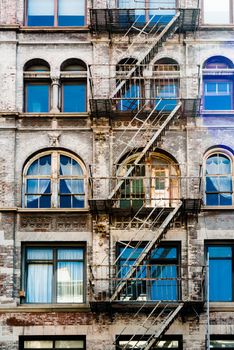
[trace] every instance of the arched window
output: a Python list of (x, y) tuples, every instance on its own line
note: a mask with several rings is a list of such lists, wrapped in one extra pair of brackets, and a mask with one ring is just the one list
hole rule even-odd
[(203, 87), (204, 93), (203, 106), (203, 110), (210, 111), (226, 111), (234, 109), (234, 96), (233, 87), (234, 77), (233, 68), (234, 68), (233, 64), (230, 60), (225, 57), (221, 56), (214, 56), (205, 61), (203, 68)]
[(229, 156), (223, 153), (219, 152), (214, 152), (206, 158), (206, 168), (205, 191), (205, 202), (207, 206), (227, 206), (232, 205), (232, 192), (233, 194), (232, 185), (232, 162)]
[(25, 92), (24, 94), (25, 98), (25, 102), (24, 104), (26, 112), (33, 113), (49, 112), (50, 108), (50, 69), (49, 64), (45, 61), (41, 59), (33, 59), (25, 64), (24, 69), (24, 81), (25, 85), (24, 86)]
[(63, 0), (49, 0), (45, 1), (37, 0), (27, 0), (27, 6), (26, 25), (31, 26), (85, 26), (85, 14), (86, 0), (75, 0), (71, 1)]
[(86, 64), (82, 61), (78, 59), (69, 59), (64, 62), (61, 66), (61, 72), (62, 94), (62, 112), (86, 112), (87, 110), (87, 68)]
[(169, 111), (173, 110), (177, 104), (179, 96), (179, 88), (180, 68), (178, 63), (174, 60), (170, 58), (163, 58), (155, 62), (153, 69), (153, 75), (154, 79), (152, 79), (151, 88), (151, 98), (153, 106), (156, 102), (156, 110), (160, 110)]
[[(179, 166), (170, 157), (160, 153), (152, 152), (144, 163), (136, 165), (128, 178), (125, 179), (121, 187), (120, 194), (120, 207), (125, 208), (138, 208), (143, 205), (147, 207), (156, 207), (154, 206), (164, 207), (175, 206), (179, 198)], [(130, 160), (127, 160), (125, 164), (120, 165), (119, 170), (119, 175), (124, 175), (129, 167), (131, 167), (137, 155)]]
[(79, 160), (69, 153), (58, 151), (49, 151), (35, 157), (26, 164), (24, 171), (24, 176), (23, 197), (24, 207), (29, 208), (84, 208), (86, 205), (85, 190), (85, 169), (83, 164)]

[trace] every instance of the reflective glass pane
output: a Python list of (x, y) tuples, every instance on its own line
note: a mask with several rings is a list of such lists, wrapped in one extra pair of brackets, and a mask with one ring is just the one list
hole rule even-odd
[(213, 96), (205, 96), (204, 99), (204, 106), (205, 110), (231, 110), (232, 108), (232, 99), (231, 95), (224, 96), (220, 95), (215, 95)]
[(53, 347), (53, 342), (49, 340), (31, 340), (29, 341), (24, 341), (24, 349), (52, 349)]
[(72, 208), (72, 196), (68, 196), (65, 195), (61, 196), (60, 197), (60, 208)]
[(160, 247), (153, 250), (151, 257), (153, 259), (176, 259), (177, 257), (177, 248), (173, 247)]
[(210, 348), (227, 349), (233, 349), (234, 347), (234, 340), (211, 340), (210, 343)]
[(46, 194), (51, 192), (50, 185), (50, 180), (48, 179), (40, 179), (39, 182), (39, 193), (43, 194), (44, 193)]
[(26, 297), (26, 302), (31, 303), (52, 303), (52, 286), (53, 270), (53, 266), (49, 264), (29, 264), (28, 267), (27, 274)]
[(230, 247), (221, 246), (217, 247), (213, 246), (215, 247), (208, 247), (209, 257), (212, 258), (219, 257), (232, 258), (232, 248)]
[(58, 25), (61, 26), (83, 26), (85, 23), (85, 0), (68, 0), (70, 1), (64, 0), (59, 0), (58, 3)]
[(220, 194), (220, 205), (224, 205), (222, 206), (228, 205), (232, 205), (232, 195), (230, 194)]
[(229, 11), (230, 9), (230, 4), (229, 0), (216, 1), (212, 0), (204, 0), (204, 23), (209, 24), (226, 24), (230, 23), (230, 15)]
[(67, 180), (63, 179), (61, 180), (60, 181), (60, 193), (63, 194), (71, 194), (72, 192), (71, 184), (71, 180)]
[(26, 192), (31, 194), (35, 193), (35, 194), (39, 193), (38, 182), (38, 180), (36, 179), (28, 179), (27, 182), (26, 188)]
[(68, 302), (72, 303), (77, 302), (83, 302), (83, 262), (59, 262), (57, 265), (57, 302), (63, 302), (67, 303)]
[(84, 253), (82, 248), (76, 249), (71, 249), (67, 248), (65, 249), (58, 249), (57, 252), (59, 261), (60, 260), (78, 260), (83, 259), (84, 255), (83, 253)]
[(232, 261), (230, 260), (217, 260), (213, 258), (214, 259), (210, 259), (209, 265), (210, 269), (209, 277), (210, 297), (210, 301), (232, 301)]
[(60, 341), (55, 341), (55, 348), (58, 349), (84, 349), (84, 341), (82, 340), (58, 340)]
[(156, 280), (152, 282), (152, 288), (151, 292), (152, 296), (151, 295), (152, 300), (177, 300), (178, 296), (177, 295), (177, 291), (178, 287), (176, 277), (177, 279), (177, 267), (174, 265), (165, 265), (163, 266), (160, 265), (156, 266), (152, 266), (151, 269), (151, 278), (157, 279)]
[(206, 205), (214, 206), (218, 206), (219, 204), (219, 195), (217, 194), (206, 194)]
[(77, 194), (81, 194), (84, 193), (84, 181), (82, 180), (71, 180), (72, 192), (73, 193)]
[(160, 348), (164, 349), (171, 348), (175, 349), (179, 348), (179, 341), (175, 340), (162, 340), (158, 342), (156, 348)]
[(64, 84), (63, 87), (63, 111), (66, 112), (86, 112), (86, 83), (84, 82), (78, 82), (75, 84)]
[(42, 208), (50, 208), (51, 206), (51, 197), (50, 195), (48, 196), (40, 196), (39, 201), (39, 207)]
[(206, 177), (206, 191), (209, 192), (215, 192), (219, 191), (219, 178), (217, 177)]
[(210, 82), (205, 84), (206, 90), (208, 92), (216, 92), (216, 83), (212, 83)]
[(47, 248), (27, 248), (27, 259), (30, 260), (52, 260), (53, 258), (53, 253), (52, 249)]
[(219, 191), (224, 192), (231, 192), (232, 190), (232, 180), (231, 176), (220, 176), (219, 179)]
[(50, 175), (51, 173), (51, 157), (52, 156), (49, 155), (41, 157), (33, 162), (30, 166), (28, 170), (27, 175)]
[(38, 208), (39, 206), (39, 197), (41, 196), (35, 195), (27, 195), (26, 198), (26, 207), (29, 208)]
[(53, 26), (54, 24), (54, 0), (28, 0), (28, 25), (31, 26)]
[(29, 112), (37, 113), (48, 112), (49, 110), (49, 85), (45, 84), (39, 84), (27, 83), (26, 88), (26, 99), (27, 97), (26, 106), (26, 111)]
[(81, 169), (81, 165), (71, 158), (63, 155), (61, 155), (60, 158), (60, 175), (69, 175), (76, 176), (74, 175), (81, 176), (83, 175), (82, 167)]
[(73, 195), (72, 202), (72, 207), (75, 208), (84, 208), (85, 206), (84, 196), (80, 196), (76, 195), (74, 197)]

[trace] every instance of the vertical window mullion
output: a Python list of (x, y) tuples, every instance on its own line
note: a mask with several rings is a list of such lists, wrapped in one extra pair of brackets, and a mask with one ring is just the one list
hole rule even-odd
[(59, 183), (58, 185), (59, 178), (58, 174), (59, 168), (59, 153), (55, 152), (52, 152), (51, 157), (51, 193), (52, 191), (51, 206), (52, 208), (56, 208), (59, 207), (58, 193), (59, 191)]
[(54, 26), (58, 26), (58, 0), (54, 0)]

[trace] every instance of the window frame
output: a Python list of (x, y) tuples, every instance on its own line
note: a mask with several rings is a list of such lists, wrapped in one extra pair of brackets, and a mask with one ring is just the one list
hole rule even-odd
[[(32, 305), (58, 305), (56, 306), (65, 305), (71, 305), (75, 303), (69, 302), (56, 302), (57, 292), (56, 294), (57, 286), (57, 274), (56, 263), (60, 260), (55, 257), (56, 251), (61, 248), (65, 248), (72, 249), (81, 248), (83, 251), (83, 260), (78, 260), (83, 262), (83, 291), (82, 298), (83, 296), (83, 301), (79, 303), (74, 304), (85, 304), (87, 297), (87, 270), (86, 272), (87, 266), (87, 250), (86, 243), (78, 242), (70, 242), (72, 243), (66, 242), (62, 243), (44, 242), (28, 242), (22, 244), (21, 249), (21, 254), (22, 258), (21, 261), (21, 290), (24, 291), (24, 296), (21, 300), (21, 304)], [(52, 287), (52, 303), (30, 302), (26, 301), (27, 280), (28, 272), (28, 265), (26, 257), (27, 248), (40, 248), (44, 249), (49, 248), (53, 250), (53, 255), (52, 264), (53, 268)]]
[[(23, 170), (22, 193), (22, 207), (29, 210), (42, 210), (40, 209), (48, 210), (52, 210), (56, 209), (63, 210), (83, 210), (88, 208), (88, 181), (87, 172), (84, 164), (78, 157), (73, 154), (69, 152), (57, 149), (54, 149), (39, 153), (29, 159), (26, 164), (24, 164)], [(42, 157), (47, 155), (51, 155), (51, 172), (50, 176), (46, 175), (50, 179), (51, 191), (51, 206), (48, 208), (39, 207), (37, 208), (33, 208), (27, 207), (27, 198), (26, 200), (27, 192), (27, 180), (31, 178), (39, 179), (43, 177), (43, 175), (27, 175), (29, 169), (33, 162)], [(83, 176), (74, 175), (74, 179), (83, 180), (84, 189), (84, 193), (82, 195), (84, 198), (84, 205), (82, 208), (72, 207), (64, 208), (66, 207), (60, 207), (60, 180), (65, 178), (72, 178), (72, 175), (60, 175), (60, 156), (62, 155), (67, 156), (78, 163), (82, 170)], [(75, 194), (70, 193), (70, 196), (74, 196)], [(56, 169), (56, 175), (54, 174)]]
[[(214, 240), (206, 240), (205, 243), (205, 254), (206, 260), (207, 262), (208, 248), (209, 247), (231, 247), (232, 251), (232, 264), (231, 262), (232, 270), (232, 274), (231, 272), (232, 280), (232, 301), (209, 301), (214, 303), (219, 302), (217, 303), (233, 302), (234, 300), (234, 241), (230, 240), (222, 241)], [(225, 259), (223, 258), (216, 258), (221, 260), (224, 260)], [(228, 260), (227, 257), (225, 260)]]
[[(224, 77), (218, 75), (218, 72), (217, 75), (212, 78), (210, 77), (206, 78), (206, 74), (203, 74), (203, 111), (207, 112), (212, 113), (212, 111), (218, 112), (220, 114), (230, 111), (234, 110), (234, 82), (233, 78), (229, 78), (229, 80), (226, 76), (226, 80)], [(218, 98), (223, 96), (230, 96), (231, 104), (231, 108), (229, 109), (206, 109), (205, 106), (205, 101), (206, 97), (216, 97)], [(227, 89), (230, 91), (223, 93), (218, 91), (218, 85), (221, 83), (226, 83), (229, 88)], [(212, 83), (216, 85), (216, 91), (214, 92), (207, 92), (207, 84), (210, 84), (208, 83)]]
[[(63, 78), (61, 81), (61, 112), (64, 113), (77, 113), (75, 114), (83, 113), (87, 113), (88, 98), (87, 97), (87, 79), (83, 78), (66, 78), (68, 79)], [(85, 99), (84, 101), (85, 111), (79, 112), (81, 111), (75, 111), (65, 112), (64, 109), (64, 86), (67, 85), (77, 85), (77, 83), (83, 83), (85, 88)]]
[[(154, 249), (161, 248), (176, 248), (177, 257), (172, 259), (164, 258), (157, 259), (150, 256), (147, 260), (146, 265), (150, 265), (154, 266), (159, 265), (166, 265), (170, 266), (171, 265), (176, 266), (176, 278), (175, 276), (177, 297), (175, 300), (180, 301), (183, 295), (182, 290), (183, 286), (180, 279), (182, 273), (181, 258), (181, 241), (163, 241)], [(121, 247), (126, 247), (129, 242), (127, 241), (123, 241), (119, 242), (116, 242), (115, 251), (115, 255), (117, 260), (117, 273), (118, 277), (121, 270), (121, 261), (125, 259), (121, 259)], [(152, 298), (153, 285), (149, 285), (146, 280), (146, 293), (147, 299), (151, 300)], [(144, 241), (140, 243), (140, 245), (138, 241), (131, 241), (131, 247), (143, 248), (147, 245), (148, 241)], [(131, 258), (127, 261), (135, 261), (137, 258)], [(143, 281), (139, 283), (145, 283)]]
[(84, 2), (84, 25), (80, 26), (59, 26), (58, 23), (59, 12), (58, 14), (59, 8), (59, 0), (53, 0), (54, 4), (54, 15), (53, 13), (54, 21), (54, 25), (50, 26), (43, 26), (45, 25), (37, 26), (29, 26), (28, 23), (28, 0), (24, 0), (24, 14), (25, 14), (24, 18), (24, 22), (25, 26), (32, 28), (59, 28), (59, 29), (71, 27), (72, 28), (82, 28), (87, 26), (87, 17), (88, 13), (87, 4), (87, 0), (83, 0)]
[[(230, 208), (234, 206), (234, 178), (233, 173), (234, 169), (233, 160), (233, 155), (225, 149), (219, 149), (215, 148), (210, 151), (205, 155), (203, 165), (203, 169), (205, 169), (203, 182), (204, 184), (203, 199), (204, 197), (204, 206), (211, 209), (221, 209)], [(232, 204), (230, 205), (209, 205), (205, 204), (207, 203), (206, 197), (207, 195), (206, 186), (206, 181), (207, 177), (218, 177), (216, 178), (223, 177), (224, 177), (231, 176), (232, 192), (213, 192), (218, 194), (227, 193), (231, 193)], [(226, 157), (230, 160), (230, 164), (231, 170), (230, 174), (215, 174), (217, 175), (211, 174), (206, 174), (206, 169), (207, 163), (206, 165), (207, 160), (215, 154), (222, 155)], [(207, 192), (210, 193), (212, 192)]]
[[(54, 346), (54, 342), (60, 340), (80, 340), (84, 341), (84, 348), (80, 350), (86, 350), (86, 336), (84, 335), (56, 335), (44, 336), (44, 335), (22, 336), (20, 334), (19, 339), (19, 350), (25, 350), (24, 345), (24, 341), (28, 341), (33, 340), (31, 341), (44, 340), (52, 340)], [(57, 350), (57, 349), (53, 347), (52, 350)], [(64, 350), (66, 349), (62, 349), (60, 350)]]
[[(128, 341), (131, 339), (132, 340), (147, 340), (148, 337), (145, 335), (135, 335), (133, 338), (133, 335), (118, 335), (117, 334), (115, 344), (116, 342), (116, 350), (118, 350), (120, 349), (119, 345), (119, 341), (123, 340)], [(177, 348), (172, 348), (170, 349), (183, 350), (183, 336), (181, 335), (175, 334), (177, 335), (164, 335), (157, 341), (171, 340), (175, 340), (179, 342), (179, 347)], [(151, 348), (153, 349), (151, 350), (158, 349), (156, 348)], [(158, 348), (159, 349), (167, 349), (165, 348)]]

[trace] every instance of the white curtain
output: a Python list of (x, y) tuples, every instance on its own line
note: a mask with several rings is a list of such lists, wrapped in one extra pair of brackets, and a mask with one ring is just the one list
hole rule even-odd
[(53, 16), (54, 12), (54, 0), (28, 0), (28, 15), (31, 16)]
[(49, 264), (33, 264), (33, 263), (28, 265), (27, 279), (26, 298), (27, 303), (52, 303), (52, 284), (53, 270), (53, 266)]
[(59, 0), (59, 16), (84, 16), (85, 14), (85, 4), (84, 0)]

